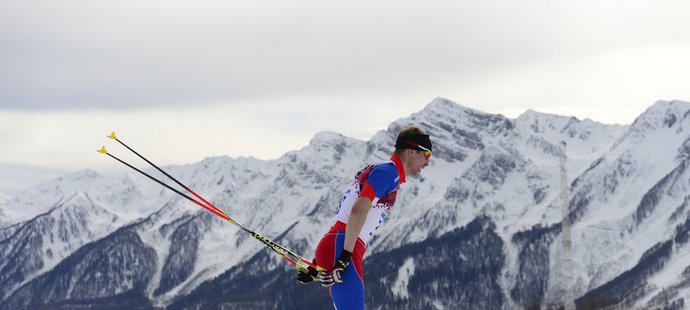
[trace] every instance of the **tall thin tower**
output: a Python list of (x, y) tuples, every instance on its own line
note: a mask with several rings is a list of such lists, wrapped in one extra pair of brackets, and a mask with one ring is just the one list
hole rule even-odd
[(563, 214), (562, 223), (563, 262), (564, 288), (565, 289), (564, 304), (565, 310), (575, 310), (573, 286), (572, 253), (572, 248), (569, 215), (569, 188), (567, 176), (567, 165), (566, 142), (561, 140), (560, 147), (560, 163), (561, 185), (561, 198)]

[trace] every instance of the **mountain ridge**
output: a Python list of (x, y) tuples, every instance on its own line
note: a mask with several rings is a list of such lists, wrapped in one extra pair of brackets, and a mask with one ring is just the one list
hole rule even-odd
[[(685, 192), (690, 187), (686, 161), (690, 153), (688, 128), (690, 103), (658, 101), (629, 126), (599, 124), (593, 121), (529, 111), (514, 119), (466, 108), (439, 96), (419, 112), (397, 120), (365, 142), (333, 132), (318, 132), (307, 146), (267, 162), (251, 158), (209, 157), (195, 164), (162, 167), (245, 225), (308, 257), (329, 224), (346, 185), (364, 164), (389, 159), (398, 129), (413, 122), (430, 131), (435, 150), (429, 168), (403, 186), (392, 214), (369, 245), (365, 266), (368, 276), (367, 293), (374, 309), (387, 299), (402, 307), (429, 306), (441, 309), (457, 296), (445, 292), (463, 289), (463, 284), (444, 277), (430, 278), (417, 271), (404, 277), (388, 277), (366, 264), (390, 261), (435, 274), (412, 249), (452, 250), (437, 243), (438, 239), (468, 247), (468, 252), (438, 258), (460, 264), (458, 273), (472, 275), (462, 265), (481, 267), (480, 260), (487, 254), (500, 260), (484, 276), (462, 278), (499, 295), (492, 302), (478, 295), (481, 291), (466, 290), (461, 306), (479, 302), (505, 309), (556, 306), (562, 294), (560, 228), (561, 212), (558, 143), (567, 142), (576, 294), (580, 305), (619, 305), (680, 304), (690, 297), (681, 258), (690, 254), (686, 241), (690, 219)], [(34, 270), (23, 274), (26, 279), (9, 286), (0, 304), (4, 307), (79, 304), (110, 306), (123, 296), (133, 296), (134, 304), (146, 308), (198, 303), (204, 287), (219, 288), (221, 281), (251, 281), (251, 271), (275, 279), (275, 296), (294, 291), (281, 282), (289, 267), (239, 230), (143, 178), (132, 174), (117, 178), (106, 178), (87, 170), (26, 191), (28, 199), (11, 198), (4, 207), (45, 209), (59, 204), (76, 187), (81, 207), (91, 204), (117, 217), (110, 232), (81, 247), (96, 254), (111, 249), (127, 259), (112, 262), (98, 261), (97, 255), (75, 249), (49, 270), (33, 269), (13, 258), (13, 268)], [(110, 266), (113, 274), (94, 288), (77, 292), (45, 279), (97, 278), (100, 266)], [(10, 236), (18, 231), (18, 225), (0, 225), (0, 256), (5, 259), (25, 250)], [(137, 257), (147, 258), (146, 271), (137, 276), (127, 273), (129, 260)], [(262, 305), (270, 309), (276, 304), (254, 301), (246, 295), (216, 301), (221, 303)], [(631, 288), (619, 285), (624, 278), (647, 288), (634, 298), (621, 296)], [(32, 302), (25, 299), (37, 290), (64, 292)], [(482, 240), (502, 240), (485, 249), (464, 244), (467, 240)], [(114, 279), (128, 279), (140, 284), (116, 287)], [(46, 256), (43, 246), (32, 249), (34, 259)], [(425, 289), (419, 283), (434, 287), (447, 287), (443, 292)], [(31, 232), (44, 239), (50, 235), (39, 233), (46, 225)], [(394, 275), (407, 274), (393, 266)], [(115, 246), (111, 240), (121, 240), (123, 246)], [(600, 300), (607, 292), (615, 298)], [(259, 262), (266, 270), (256, 270)], [(409, 303), (413, 296), (419, 303)]]

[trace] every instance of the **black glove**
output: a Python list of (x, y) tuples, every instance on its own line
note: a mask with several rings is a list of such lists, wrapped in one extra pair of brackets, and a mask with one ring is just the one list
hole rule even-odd
[[(317, 276), (318, 275), (318, 271), (309, 265), (306, 270), (302, 269), (298, 269), (297, 277), (297, 281), (301, 282), (302, 284), (306, 284), (313, 281)], [(316, 264), (316, 260), (314, 258), (313, 263)]]
[(320, 272), (318, 273), (318, 277), (321, 282), (322, 286), (327, 287), (331, 286), (335, 283), (342, 283), (342, 276), (347, 268), (351, 259), (352, 253), (344, 249), (335, 263), (333, 270)]

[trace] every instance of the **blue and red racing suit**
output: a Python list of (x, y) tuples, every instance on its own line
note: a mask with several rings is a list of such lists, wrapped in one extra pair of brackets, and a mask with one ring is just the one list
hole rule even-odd
[(329, 292), (336, 309), (364, 309), (364, 284), (362, 262), (367, 243), (388, 215), (393, 207), (400, 184), (405, 183), (405, 174), (402, 163), (397, 156), (393, 155), (390, 161), (370, 165), (358, 172), (351, 187), (346, 191), (334, 218), (334, 224), (321, 240), (316, 249), (316, 264), (327, 269), (332, 269), (344, 246), (346, 225), (353, 206), (358, 197), (368, 197), (372, 202), (372, 208), (368, 213), (363, 227), (356, 242), (350, 264), (343, 275), (341, 283), (336, 283), (330, 287)]

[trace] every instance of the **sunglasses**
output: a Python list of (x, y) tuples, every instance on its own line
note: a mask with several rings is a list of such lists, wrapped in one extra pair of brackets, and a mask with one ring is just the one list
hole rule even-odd
[(421, 151), (424, 151), (424, 155), (426, 159), (429, 159), (431, 157), (432, 153), (432, 151), (418, 144), (406, 141), (405, 143), (406, 143), (417, 148)]

